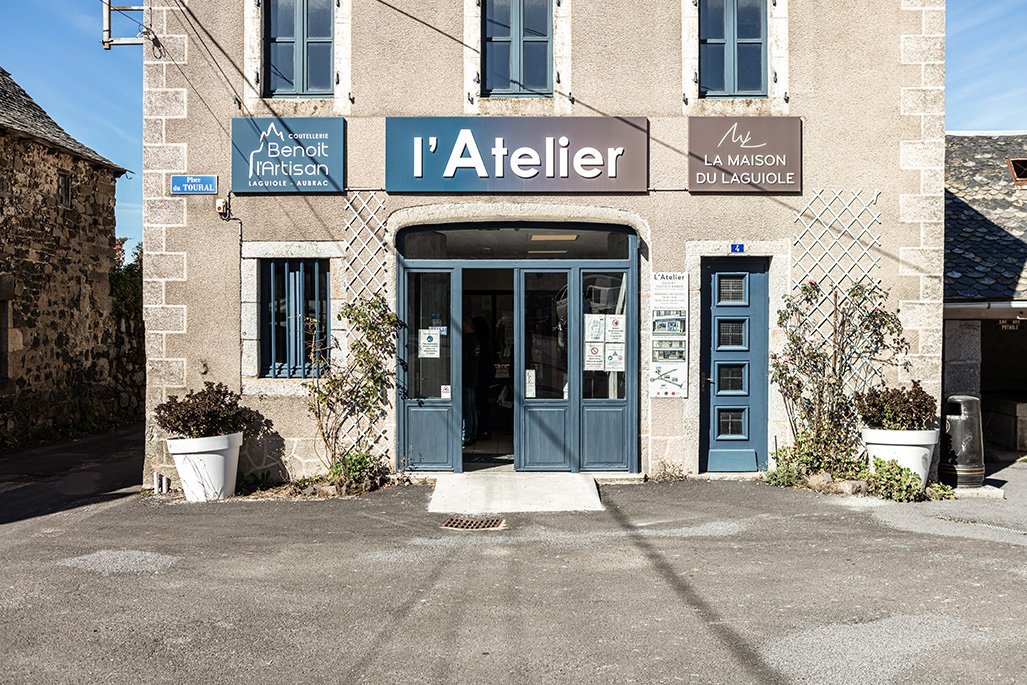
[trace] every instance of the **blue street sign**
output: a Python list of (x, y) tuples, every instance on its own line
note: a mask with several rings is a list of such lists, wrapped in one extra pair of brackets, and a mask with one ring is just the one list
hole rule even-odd
[(171, 175), (171, 195), (216, 195), (218, 191), (218, 175)]
[(731, 244), (730, 251), (732, 253), (745, 253), (745, 244)]

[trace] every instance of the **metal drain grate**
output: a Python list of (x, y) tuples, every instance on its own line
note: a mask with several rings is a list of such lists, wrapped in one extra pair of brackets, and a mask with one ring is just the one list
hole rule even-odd
[(459, 530), (495, 530), (505, 528), (505, 519), (498, 517), (485, 517), (453, 516), (448, 519), (442, 524), (441, 528)]

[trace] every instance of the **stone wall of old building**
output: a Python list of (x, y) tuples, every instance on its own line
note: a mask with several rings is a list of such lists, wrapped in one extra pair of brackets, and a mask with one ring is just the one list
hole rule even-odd
[[(34, 140), (0, 131), (0, 279), (4, 284), (0, 294), (0, 356), (0, 447), (111, 425), (116, 422), (141, 417), (145, 370), (140, 348), (142, 325), (113, 314), (110, 275), (115, 265), (115, 172)], [(68, 173), (71, 180), (71, 205), (64, 208), (57, 198), (58, 173)]]

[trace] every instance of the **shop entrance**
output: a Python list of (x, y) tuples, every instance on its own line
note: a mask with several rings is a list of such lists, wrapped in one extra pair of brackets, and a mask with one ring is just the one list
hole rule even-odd
[(545, 225), (495, 227), (422, 227), (400, 234), (400, 312), (407, 326), (401, 341), (399, 412), (400, 464), (413, 470), (638, 471), (638, 323), (635, 236), (624, 229)]

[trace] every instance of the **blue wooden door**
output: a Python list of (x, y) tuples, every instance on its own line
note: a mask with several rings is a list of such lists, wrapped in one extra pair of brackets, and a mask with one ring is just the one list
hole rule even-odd
[(744, 472), (765, 470), (767, 463), (768, 325), (768, 260), (756, 258), (704, 259), (702, 267), (702, 347), (700, 384), (702, 407), (703, 435), (700, 464), (702, 470), (713, 472)]
[(460, 308), (460, 270), (406, 270), (403, 275), (405, 283), (401, 291), (400, 307), (406, 327), (402, 333), (399, 349), (400, 363), (398, 376), (401, 419), (398, 460), (400, 467), (416, 470), (462, 471), (461, 446), (461, 421)]
[(516, 269), (515, 274), (515, 468), (519, 470), (542, 471), (578, 471), (576, 459), (578, 436), (577, 423), (579, 384), (574, 370), (580, 357), (576, 350), (577, 310), (581, 301), (573, 295), (572, 269)]

